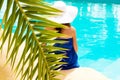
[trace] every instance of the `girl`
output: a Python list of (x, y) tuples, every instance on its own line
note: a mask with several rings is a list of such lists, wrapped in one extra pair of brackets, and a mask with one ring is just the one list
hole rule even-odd
[(77, 52), (78, 48), (77, 47), (76, 36), (76, 32), (75, 30), (70, 24), (75, 18), (77, 14), (78, 10), (77, 7), (71, 6), (67, 6), (64, 2), (60, 1), (56, 1), (53, 6), (54, 7), (62, 11), (63, 11), (62, 14), (56, 17), (53, 17), (49, 19), (51, 20), (58, 23), (62, 24), (66, 26), (68, 26), (68, 28), (66, 29), (58, 28), (54, 29), (58, 31), (58, 33), (61, 33), (66, 35), (68, 36), (62, 37), (58, 37), (57, 40), (63, 40), (67, 41), (67, 42), (63, 44), (57, 43), (53, 46), (59, 47), (66, 48), (69, 50), (61, 51), (54, 52), (57, 54), (62, 54), (62, 53), (66, 55), (68, 58), (64, 58), (63, 57), (62, 62), (67, 62), (67, 64), (64, 64), (59, 67), (63, 70), (65, 70), (79, 67), (77, 60), (78, 60)]

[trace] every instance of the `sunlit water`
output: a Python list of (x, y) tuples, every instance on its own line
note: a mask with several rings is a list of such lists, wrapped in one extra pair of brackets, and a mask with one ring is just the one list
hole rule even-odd
[(120, 29), (120, 5), (111, 4), (107, 4), (89, 3), (74, 3), (79, 9), (79, 11), (78, 15), (76, 19), (73, 23), (74, 27), (75, 26), (77, 33), (77, 38), (79, 49), (78, 53), (79, 57), (79, 62), (81, 65), (81, 66), (94, 68), (99, 71), (101, 72), (113, 80), (120, 80), (120, 72), (118, 71), (120, 66)]
[(82, 67), (88, 67), (93, 68), (99, 71), (105, 75), (113, 80), (120, 80), (120, 71), (119, 73), (120, 67), (120, 30), (120, 5), (116, 4), (110, 4), (94, 3), (90, 3), (70, 2), (66, 2), (67, 4), (77, 6), (79, 11), (79, 12), (76, 19), (75, 20), (72, 24), (76, 29), (77, 34), (78, 50), (79, 59), (79, 63), (81, 66)]
[(79, 49), (78, 53), (79, 57), (79, 62), (81, 65), (81, 66), (94, 68), (95, 69), (101, 72), (113, 80), (120, 80), (120, 72), (117, 70), (120, 70), (120, 48), (119, 50), (120, 46), (120, 5), (111, 4), (107, 4), (89, 3), (73, 3), (79, 8), (79, 12), (78, 15), (76, 19), (73, 23), (74, 27), (75, 26), (77, 33), (77, 38)]

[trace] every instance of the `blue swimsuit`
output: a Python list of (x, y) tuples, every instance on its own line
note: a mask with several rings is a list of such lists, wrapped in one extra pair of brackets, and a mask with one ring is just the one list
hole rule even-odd
[(63, 57), (62, 62), (67, 62), (67, 64), (63, 64), (60, 68), (63, 70), (71, 69), (74, 68), (78, 68), (79, 66), (78, 62), (78, 58), (77, 54), (74, 49), (73, 44), (73, 39), (71, 38), (66, 38), (68, 39), (64, 38), (58, 38), (55, 40), (62, 40), (69, 41), (63, 44), (57, 43), (53, 46), (59, 47), (66, 48), (69, 50), (61, 51), (57, 51), (54, 53), (59, 54), (63, 53), (69, 58), (64, 58)]

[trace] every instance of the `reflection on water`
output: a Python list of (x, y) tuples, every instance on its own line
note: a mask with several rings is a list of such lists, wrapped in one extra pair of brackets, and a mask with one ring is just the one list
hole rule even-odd
[[(77, 36), (79, 48), (79, 53), (81, 58), (95, 59), (94, 60), (101, 58), (112, 59), (112, 60), (116, 59), (120, 57), (120, 49), (119, 51), (120, 43), (120, 36), (119, 38), (120, 32), (120, 10), (120, 5), (110, 4), (102, 4), (84, 3), (81, 3), (77, 4), (73, 4), (76, 5), (79, 9), (79, 13), (76, 19), (73, 23), (77, 31)], [(84, 51), (86, 48), (88, 54), (82, 56), (82, 54), (86, 54), (82, 51), (81, 52), (81, 48), (84, 48)], [(81, 53), (82, 52), (84, 53)]]
[[(71, 23), (75, 26), (77, 33), (77, 38), (79, 49), (78, 53), (79, 57), (79, 62), (81, 66), (90, 67), (95, 69), (101, 72), (113, 80), (120, 80), (120, 76), (119, 78), (120, 72), (118, 72), (120, 65), (120, 44), (120, 5), (112, 4), (107, 4), (89, 3), (74, 3), (72, 4), (76, 6), (79, 8), (79, 12), (77, 17), (73, 23)], [(69, 5), (69, 2), (68, 3)]]

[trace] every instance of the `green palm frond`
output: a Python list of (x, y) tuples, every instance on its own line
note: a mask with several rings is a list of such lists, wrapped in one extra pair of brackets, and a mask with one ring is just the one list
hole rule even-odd
[(0, 23), (0, 25), (0, 31), (2, 28)]
[(4, 0), (0, 0), (0, 8), (1, 10)]
[[(4, 27), (2, 37), (2, 45), (1, 43), (0, 48), (1, 50), (3, 46), (6, 41), (8, 40), (7, 59), (8, 59), (7, 62), (11, 62), (12, 67), (16, 72), (18, 77), (21, 73), (21, 79), (19, 80), (58, 80), (54, 77), (59, 73), (54, 69), (60, 66), (64, 62), (60, 62), (61, 58), (65, 57), (64, 55), (52, 54), (48, 53), (50, 52), (58, 50), (66, 50), (66, 49), (55, 47), (54, 48), (53, 44), (58, 43), (63, 43), (66, 41), (61, 41), (53, 40), (53, 38), (60, 36), (64, 36), (63, 34), (59, 34), (55, 31), (49, 31), (44, 29), (44, 28), (49, 27), (54, 27), (52, 28), (59, 27), (64, 28), (66, 27), (62, 25), (51, 21), (45, 18), (48, 16), (51, 16), (59, 14), (61, 11), (58, 10), (51, 7), (46, 3), (41, 0), (7, 0), (7, 4), (3, 19), (1, 25), (5, 26)], [(5, 0), (0, 0), (0, 10), (2, 6), (4, 1)], [(21, 55), (20, 57), (18, 53), (18, 50), (19, 52), (22, 45), (23, 50), (21, 50)], [(15, 31), (16, 32), (12, 33), (15, 24), (17, 24), (16, 27)], [(16, 58), (19, 56), (20, 58), (21, 59)], [(16, 66), (15, 67), (16, 62), (18, 62)], [(42, 45), (45, 44), (47, 45)]]

